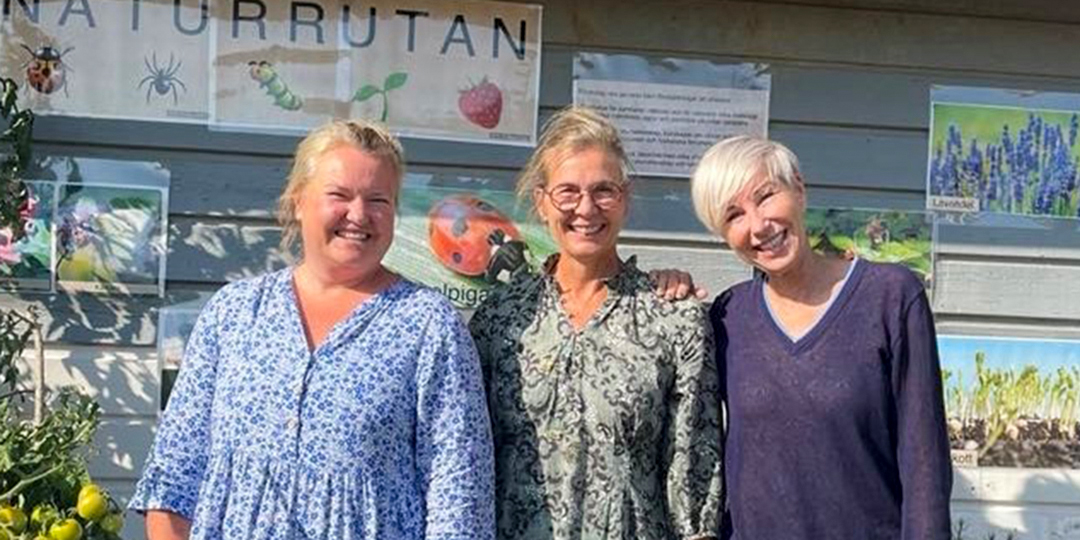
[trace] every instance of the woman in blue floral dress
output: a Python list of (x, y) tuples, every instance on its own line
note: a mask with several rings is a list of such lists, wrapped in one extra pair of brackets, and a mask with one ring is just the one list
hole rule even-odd
[(316, 130), (301, 143), (279, 208), (287, 245), (300, 236), (303, 258), (297, 266), (228, 285), (213, 297), (201, 315), (189, 343), (181, 373), (130, 507), (146, 513), (149, 539), (492, 539), (494, 506), (492, 443), (480, 368), (469, 333), (450, 304), (436, 292), (401, 279), (380, 265), (393, 237), (396, 202), (404, 167), (400, 144), (380, 127), (356, 121), (337, 121)]

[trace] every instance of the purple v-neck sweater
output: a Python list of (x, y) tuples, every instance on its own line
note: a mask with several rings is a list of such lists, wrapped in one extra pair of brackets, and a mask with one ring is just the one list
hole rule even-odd
[(768, 313), (760, 278), (734, 286), (720, 295), (711, 310), (722, 382), (721, 389), (729, 411), (729, 427), (725, 444), (730, 537), (739, 540), (944, 540), (950, 537), (949, 504), (952, 478), (935, 333), (928, 301), (920, 281), (902, 266), (859, 261), (834, 301), (812, 329), (794, 343)]

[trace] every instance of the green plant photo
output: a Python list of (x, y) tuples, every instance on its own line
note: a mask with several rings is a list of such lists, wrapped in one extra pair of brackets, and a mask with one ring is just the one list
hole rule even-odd
[(1080, 469), (1080, 342), (1065, 340), (1047, 340), (962, 336), (939, 336), (938, 344), (941, 357), (944, 394), (951, 446), (955, 450), (976, 452), (979, 466)]

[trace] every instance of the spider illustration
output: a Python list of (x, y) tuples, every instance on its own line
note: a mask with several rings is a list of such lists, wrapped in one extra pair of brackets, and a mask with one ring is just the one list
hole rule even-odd
[(167, 67), (161, 67), (156, 58), (156, 52), (153, 52), (152, 61), (144, 56), (144, 63), (149, 74), (140, 81), (138, 88), (141, 89), (143, 85), (147, 85), (146, 101), (149, 105), (152, 92), (165, 97), (171, 90), (174, 100), (174, 105), (178, 104), (178, 95), (177, 90), (178, 86), (186, 92), (186, 86), (177, 74), (182, 65), (182, 61), (174, 61), (174, 56), (170, 52), (170, 59)]

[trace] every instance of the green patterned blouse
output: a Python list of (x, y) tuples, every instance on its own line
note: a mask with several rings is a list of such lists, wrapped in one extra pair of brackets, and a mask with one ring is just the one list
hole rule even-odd
[(561, 303), (557, 285), (551, 274), (521, 276), (490, 294), (469, 323), (481, 357), (496, 448), (497, 539), (523, 539), (668, 539), (718, 536), (723, 496), (718, 386), (711, 331), (703, 308), (696, 300), (666, 301), (654, 294), (649, 278), (628, 260), (617, 275), (607, 281), (608, 298), (581, 330), (575, 331)]

